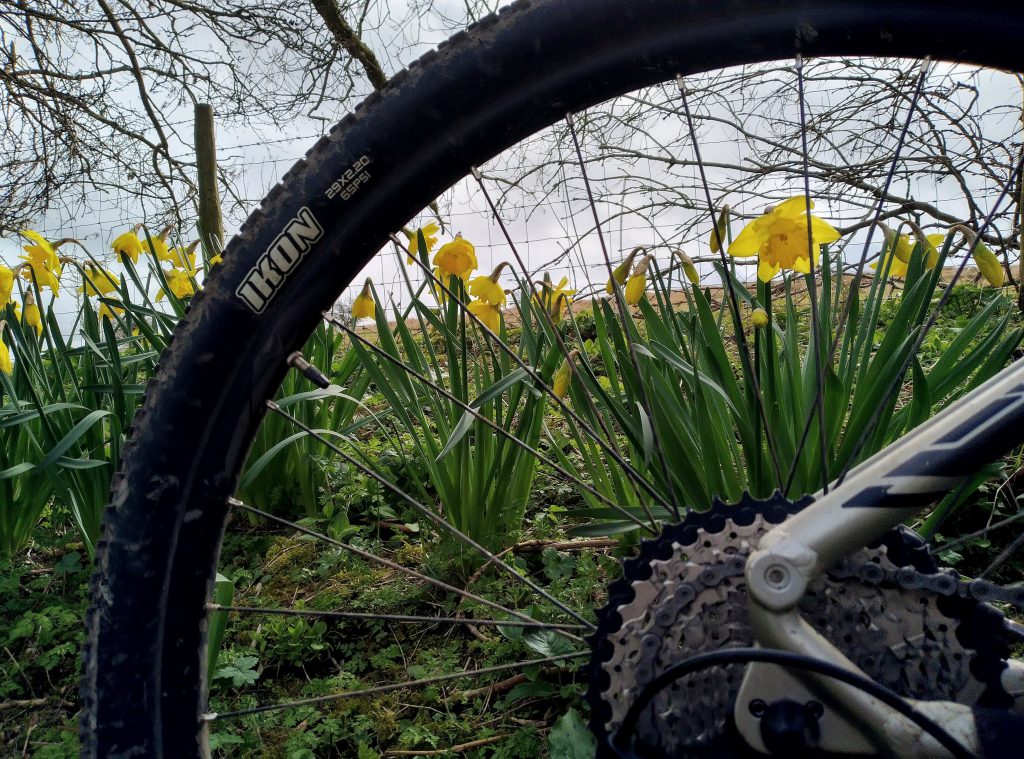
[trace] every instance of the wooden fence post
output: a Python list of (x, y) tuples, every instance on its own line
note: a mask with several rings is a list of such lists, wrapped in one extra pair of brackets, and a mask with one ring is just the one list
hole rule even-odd
[(223, 247), (224, 235), (217, 179), (217, 167), (213, 109), (209, 104), (197, 103), (195, 107), (195, 122), (194, 131), (198, 181), (199, 205), (199, 230), (203, 251), (207, 259), (220, 253)]

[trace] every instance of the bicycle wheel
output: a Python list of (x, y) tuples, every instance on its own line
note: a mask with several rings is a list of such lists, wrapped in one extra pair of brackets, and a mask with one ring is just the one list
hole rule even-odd
[[(149, 385), (113, 486), (97, 563), (83, 678), (83, 732), (86, 755), (201, 756), (207, 751), (205, 644), (210, 594), (231, 499), (253, 438), (296, 352), (350, 281), (408, 220), (477, 166), (565, 116), (630, 91), (710, 69), (801, 56), (908, 56), (1022, 70), (1018, 41), (1024, 37), (1024, 20), (1013, 3), (895, 2), (791, 2), (748, 0), (721, 3), (658, 1), (626, 4), (616, 0), (519, 2), (472, 27), (414, 65), (332, 130), (282, 180), (229, 244), (224, 259), (179, 326)], [(633, 466), (606, 440), (601, 449), (614, 466), (630, 471)], [(671, 494), (661, 497), (661, 517), (693, 502)], [(570, 625), (592, 625), (592, 614), (565, 615)], [(653, 461), (664, 460), (664, 451), (652, 450)], [(550, 380), (556, 363), (542, 370)]]

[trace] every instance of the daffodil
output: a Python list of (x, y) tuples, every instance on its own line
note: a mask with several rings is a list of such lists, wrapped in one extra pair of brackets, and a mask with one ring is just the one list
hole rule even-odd
[[(185, 248), (177, 247), (168, 250), (165, 258), (161, 259), (170, 262), (173, 267), (184, 269), (195, 270), (196, 253), (195, 253), (200, 241), (195, 241)], [(165, 250), (167, 245), (164, 245)]]
[(642, 247), (635, 247), (619, 265), (612, 270), (612, 275), (606, 284), (606, 292), (612, 295), (615, 291), (614, 283), (618, 283), (618, 285), (624, 285), (628, 277), (630, 268), (636, 255), (644, 250)]
[(89, 296), (104, 296), (116, 291), (120, 283), (117, 276), (93, 264), (86, 264), (83, 276), (83, 282), (78, 291)]
[(139, 257), (143, 250), (143, 246), (141, 241), (137, 235), (137, 232), (140, 226), (136, 226), (131, 231), (123, 233), (114, 240), (111, 246), (118, 261), (124, 263), (128, 258), (137, 265)]
[[(115, 315), (122, 315), (126, 312), (123, 308), (110, 306), (106, 303), (100, 302), (98, 311), (97, 313), (98, 319), (102, 320), (106, 316), (112, 323), (115, 319)], [(137, 329), (133, 331), (133, 335), (138, 334)]]
[(41, 335), (43, 328), (40, 309), (36, 303), (34, 297), (31, 293), (26, 293), (24, 302), (23, 322), (28, 325), (36, 329), (38, 335)]
[(374, 318), (376, 308), (372, 293), (372, 280), (368, 277), (365, 281), (363, 289), (353, 302), (351, 311), (353, 319), (368, 318)]
[(0, 265), (0, 309), (12, 300), (14, 277), (14, 272), (6, 266)]
[(31, 230), (24, 230), (19, 233), (35, 244), (22, 247), (26, 254), (20, 258), (27, 263), (20, 273), (23, 278), (30, 281), (34, 279), (40, 288), (49, 288), (55, 295), (59, 295), (59, 279), (62, 267), (55, 248), (65, 241), (54, 244), (48, 241), (37, 233)]
[(501, 262), (490, 275), (483, 275), (476, 277), (469, 282), (467, 288), (470, 294), (484, 303), (499, 306), (504, 306), (507, 299), (506, 292), (498, 282), (501, 271), (507, 265), (507, 262)]
[(157, 235), (148, 235), (143, 239), (139, 239), (144, 252), (148, 248), (151, 253), (160, 261), (170, 262), (172, 266), (182, 268), (182, 264), (177, 254), (172, 256), (171, 252), (166, 241), (166, 237), (172, 228), (168, 226)]
[(692, 259), (684, 252), (680, 250), (673, 250), (674, 254), (680, 261), (681, 266), (685, 275), (692, 285), (696, 287), (700, 286), (700, 275)]
[(58, 275), (48, 268), (44, 262), (45, 254), (31, 253), (21, 258), (26, 261), (21, 270), (21, 276), (25, 279), (30, 281), (34, 280), (40, 288), (49, 288), (55, 296), (59, 296), (59, 288), (60, 284)]
[(8, 375), (13, 375), (13, 364), (11, 354), (9, 348), (3, 340), (3, 334), (6, 323), (0, 319), (0, 371)]
[(718, 253), (725, 243), (728, 238), (728, 231), (730, 214), (728, 205), (722, 207), (722, 209), (709, 237), (709, 246), (712, 253)]
[(758, 278), (767, 282), (782, 269), (789, 269), (804, 273), (810, 273), (810, 255), (817, 262), (820, 256), (820, 244), (837, 241), (840, 237), (839, 232), (826, 222), (810, 214), (811, 250), (808, 249), (808, 206), (813, 207), (804, 196), (796, 196), (785, 201), (745, 226), (727, 250), (730, 255), (736, 257), (758, 256)]
[[(178, 298), (184, 298), (193, 295), (195, 291), (195, 287), (191, 277), (197, 272), (191, 271), (185, 271), (174, 268), (163, 271), (167, 286), (171, 292)], [(166, 293), (162, 288), (156, 295), (156, 301), (161, 301)]]
[(997, 256), (983, 242), (979, 241), (975, 244), (972, 255), (982, 275), (988, 283), (994, 287), (1002, 287), (1004, 280), (1004, 269)]
[(212, 267), (216, 265), (221, 264), (223, 260), (222, 255), (218, 253), (210, 257), (208, 262), (210, 267)]
[(570, 386), (573, 370), (573, 357), (579, 355), (578, 351), (574, 350), (562, 363), (553, 376), (552, 387), (553, 394), (560, 399), (564, 399), (568, 392)]
[(478, 267), (474, 246), (468, 241), (458, 235), (455, 240), (440, 247), (435, 255), (433, 263), (445, 277), (454, 276), (463, 280)]
[(471, 301), (468, 305), (469, 311), (473, 314), (491, 331), (497, 334), (500, 330), (501, 312), (501, 306), (480, 299)]
[(751, 313), (750, 320), (752, 325), (758, 329), (766, 327), (769, 323), (769, 317), (767, 312), (762, 308), (756, 308)]
[(638, 304), (643, 297), (644, 299), (647, 282), (646, 271), (648, 266), (653, 257), (649, 255), (643, 258), (637, 264), (625, 285), (625, 299), (627, 304), (632, 305)]
[(945, 244), (946, 234), (937, 233), (935, 234), (927, 235), (926, 255), (925, 264), (926, 269), (932, 269), (937, 265), (941, 249)]
[(563, 276), (558, 285), (554, 285), (549, 274), (546, 272), (540, 286), (542, 291), (535, 294), (534, 299), (536, 304), (546, 311), (555, 324), (559, 323), (572, 301), (572, 296), (577, 290), (567, 288), (568, 278)]
[[(409, 240), (408, 249), (407, 264), (412, 266), (415, 257), (422, 255), (428, 255), (437, 243), (437, 235), (440, 230), (436, 223), (430, 222), (422, 227), (411, 232), (403, 230)], [(425, 244), (425, 250), (421, 251), (419, 246), (418, 233), (422, 233)]]
[[(44, 266), (57, 276), (61, 274), (61, 265), (56, 250), (64, 241), (53, 243), (49, 242), (37, 232), (30, 230), (22, 230), (20, 234), (35, 244), (22, 247), (30, 257)], [(30, 261), (29, 257), (23, 257), (23, 260)]]

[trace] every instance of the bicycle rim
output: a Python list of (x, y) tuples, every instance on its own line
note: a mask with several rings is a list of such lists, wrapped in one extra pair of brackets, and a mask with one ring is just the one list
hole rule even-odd
[[(206, 750), (205, 643), (209, 597), (232, 493), (267, 405), (289, 370), (288, 356), (298, 349), (347, 284), (407, 221), (477, 165), (566, 116), (632, 90), (711, 69), (792, 57), (861, 55), (930, 58), (1020, 71), (1019, 39), (1024, 38), (1024, 21), (1012, 2), (975, 3), (969, 10), (954, 2), (619, 2), (589, 0), (585, 2), (520, 2), (481, 22), (422, 59), (336, 127), (287, 174), (228, 246), (222, 264), (190, 307), (149, 386), (114, 484), (97, 560), (85, 658), (83, 723), (86, 755), (199, 756)], [(353, 170), (369, 175), (366, 183), (344, 196), (338, 189)], [(284, 236), (292, 243), (289, 249), (275, 248)]]

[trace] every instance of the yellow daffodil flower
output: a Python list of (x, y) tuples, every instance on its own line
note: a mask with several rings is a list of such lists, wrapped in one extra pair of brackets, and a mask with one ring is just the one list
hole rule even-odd
[(444, 278), (455, 276), (463, 280), (478, 267), (474, 246), (468, 241), (458, 235), (455, 240), (442, 246), (435, 255), (433, 263), (442, 273)]
[(926, 240), (927, 240), (925, 266), (926, 269), (932, 269), (937, 265), (941, 249), (944, 246), (946, 235), (939, 233), (927, 235)]
[(756, 308), (751, 313), (750, 320), (753, 326), (758, 329), (766, 327), (769, 323), (769, 314), (762, 308)]
[(694, 287), (699, 287), (700, 283), (700, 275), (692, 259), (684, 252), (680, 250), (675, 250), (674, 254), (680, 261), (684, 274)]
[(89, 296), (104, 296), (116, 291), (120, 283), (117, 276), (92, 264), (86, 264), (83, 282), (78, 291)]
[(628, 255), (618, 266), (613, 269), (612, 276), (606, 283), (606, 293), (611, 294), (615, 293), (614, 282), (621, 286), (625, 284), (629, 273), (630, 268), (636, 255), (644, 250), (642, 247), (635, 247)]
[[(173, 267), (184, 269), (195, 270), (196, 252), (199, 242), (195, 241), (186, 248), (176, 247), (167, 251), (165, 258), (161, 259), (170, 262)], [(153, 242), (156, 243), (156, 238)], [(164, 245), (165, 250), (167, 245)]]
[(144, 252), (148, 249), (151, 254), (155, 256), (158, 261), (165, 262), (169, 262), (175, 267), (181, 266), (176, 256), (172, 257), (171, 252), (166, 242), (166, 235), (169, 231), (171, 227), (167, 227), (158, 235), (148, 235), (143, 238), (139, 238)]
[(36, 329), (37, 335), (41, 335), (43, 327), (40, 309), (35, 302), (34, 297), (31, 293), (26, 293), (24, 301), (24, 305), (23, 322), (28, 325)]
[(372, 294), (372, 280), (368, 277), (365, 281), (363, 289), (353, 302), (351, 311), (353, 319), (368, 318), (374, 318), (376, 306)]
[(504, 306), (507, 299), (506, 292), (498, 282), (501, 271), (507, 265), (507, 262), (501, 262), (490, 275), (481, 275), (471, 280), (467, 287), (469, 294), (485, 303), (498, 306)]
[[(169, 290), (178, 298), (184, 298), (193, 295), (195, 291), (195, 287), (191, 277), (195, 275), (195, 271), (185, 271), (174, 268), (163, 271)], [(156, 295), (156, 300), (160, 302), (166, 293), (162, 288)]]
[(27, 262), (21, 269), (21, 277), (29, 281), (35, 280), (40, 288), (49, 288), (55, 296), (59, 296), (59, 288), (60, 284), (58, 276), (45, 265), (45, 254), (35, 253), (30, 254), (21, 258)]
[(712, 253), (718, 253), (728, 238), (729, 216), (729, 206), (727, 205), (722, 208), (716, 223), (709, 236), (709, 246)]
[[(416, 230), (410, 232), (403, 230), (409, 240), (408, 249), (407, 264), (411, 266), (414, 262), (414, 258), (420, 256), (421, 254), (428, 255), (437, 243), (437, 235), (440, 230), (436, 223), (431, 222)], [(419, 249), (418, 233), (422, 233), (427, 250), (421, 252)]]
[(27, 261), (38, 263), (51, 271), (54, 275), (59, 277), (61, 273), (61, 264), (55, 249), (65, 241), (54, 243), (49, 242), (37, 232), (30, 230), (21, 230), (20, 234), (35, 244), (22, 247), (30, 256), (21, 258)]
[(807, 231), (808, 217), (807, 211), (808, 201), (802, 196), (796, 196), (785, 201), (745, 226), (727, 250), (730, 255), (736, 257), (758, 256), (758, 277), (763, 281), (769, 281), (782, 269), (791, 269), (805, 274), (810, 272), (810, 254), (819, 261), (821, 244), (833, 242), (840, 238), (839, 232), (826, 222), (812, 215), (810, 219), (812, 246), (809, 252)]
[[(97, 313), (98, 319), (102, 320), (106, 316), (112, 323), (115, 319), (115, 315), (122, 315), (126, 312), (123, 308), (109, 306), (105, 303), (101, 302)], [(132, 333), (137, 335), (137, 330)]]
[(6, 266), (0, 265), (0, 309), (12, 300), (13, 291), (14, 275), (13, 271)]
[(1002, 287), (1004, 280), (1004, 269), (997, 256), (982, 242), (978, 241), (975, 245), (972, 254), (980, 272), (987, 282), (994, 287)]
[(549, 274), (545, 273), (541, 286), (541, 292), (534, 295), (534, 300), (536, 304), (546, 311), (555, 324), (559, 323), (572, 301), (571, 296), (575, 294), (576, 290), (567, 288), (568, 278), (563, 276), (557, 286), (553, 284)]
[(223, 259), (221, 254), (217, 254), (209, 258), (208, 262), (211, 267), (222, 263)]
[(141, 227), (137, 226), (135, 228), (118, 236), (113, 242), (111, 246), (118, 261), (124, 263), (126, 259), (130, 259), (134, 265), (138, 263), (139, 256), (143, 250), (143, 246), (141, 241), (137, 235), (137, 231)]
[(13, 364), (11, 354), (9, 348), (3, 340), (3, 332), (6, 325), (4, 321), (0, 321), (0, 371), (8, 375), (13, 375)]
[(479, 299), (471, 301), (468, 305), (469, 311), (473, 314), (491, 331), (496, 334), (500, 331), (501, 311), (501, 306)]

